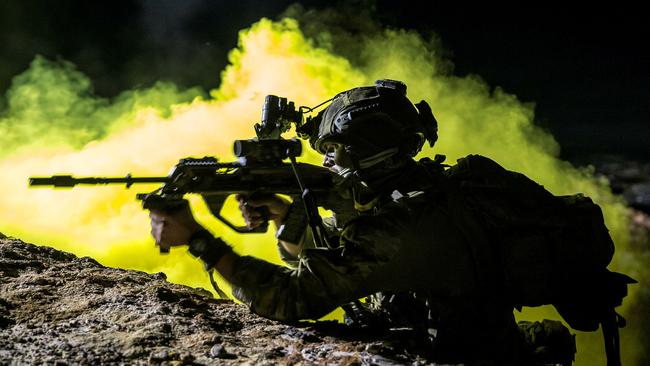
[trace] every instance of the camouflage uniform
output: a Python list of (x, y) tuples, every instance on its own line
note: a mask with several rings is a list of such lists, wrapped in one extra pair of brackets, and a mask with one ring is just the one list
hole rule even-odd
[(450, 217), (447, 195), (436, 187), (423, 166), (413, 163), (406, 169), (402, 179), (392, 194), (384, 194), (372, 210), (350, 221), (341, 229), (331, 220), (331, 227), (340, 230), (339, 247), (335, 249), (312, 248), (304, 249), (299, 258), (289, 258), (285, 252), (285, 259), (297, 261), (295, 268), (281, 267), (249, 256), (241, 257), (234, 265), (234, 274), (231, 280), (234, 295), (258, 314), (268, 318), (289, 322), (304, 319), (316, 319), (351, 301), (373, 295), (368, 304), (369, 309), (386, 317), (394, 327), (405, 325), (420, 331), (430, 342), (435, 356), (440, 359), (515, 359), (519, 338), (511, 307), (501, 300), (498, 294), (481, 287), (483, 283), (477, 276), (476, 267), (465, 235)]

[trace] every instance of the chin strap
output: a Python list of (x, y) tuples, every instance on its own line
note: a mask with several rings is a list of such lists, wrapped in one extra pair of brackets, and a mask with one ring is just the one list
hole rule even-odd
[(393, 148), (387, 149), (368, 157), (358, 160), (358, 169), (366, 169), (376, 165), (398, 153), (399, 149), (397, 147)]

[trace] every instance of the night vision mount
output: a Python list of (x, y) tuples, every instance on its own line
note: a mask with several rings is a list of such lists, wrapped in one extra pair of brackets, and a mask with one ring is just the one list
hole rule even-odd
[(300, 141), (296, 139), (283, 139), (282, 134), (289, 131), (294, 124), (297, 136), (303, 139), (309, 139), (313, 129), (311, 128), (314, 117), (307, 117), (305, 122), (304, 114), (311, 112), (329, 101), (329, 100), (315, 107), (300, 106), (296, 108), (294, 102), (274, 95), (267, 95), (262, 108), (262, 114), (260, 123), (255, 123), (254, 128), (257, 138), (246, 140), (235, 140), (234, 145), (235, 156), (246, 162), (267, 163), (280, 162), (285, 159), (298, 157), (302, 152), (302, 146)]
[(319, 119), (318, 116), (303, 118), (304, 114), (312, 112), (333, 99), (329, 99), (314, 107), (300, 106), (297, 110), (294, 103), (286, 98), (273, 95), (267, 95), (262, 110), (262, 115), (261, 122), (254, 125), (254, 127), (258, 140), (281, 139), (281, 135), (291, 129), (291, 125), (294, 124), (297, 135), (303, 139), (309, 139), (315, 131), (313, 127)]
[(286, 98), (273, 95), (267, 95), (262, 110), (262, 117), (260, 123), (255, 124), (254, 128), (258, 139), (262, 140), (271, 139), (277, 139), (281, 138), (281, 134), (289, 130), (292, 123), (298, 127), (302, 126), (303, 118), (302, 106), (297, 111), (294, 102), (290, 101)]

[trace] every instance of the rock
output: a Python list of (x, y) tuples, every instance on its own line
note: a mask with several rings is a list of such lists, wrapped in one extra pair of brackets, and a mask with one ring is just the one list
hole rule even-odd
[(247, 307), (228, 300), (214, 299), (200, 290), (167, 282), (164, 275), (105, 267), (88, 257), (81, 258), (55, 249), (24, 243), (14, 238), (1, 238), (0, 243), (0, 365), (49, 364), (165, 365), (216, 364), (222, 365), (331, 364), (401, 364), (426, 363), (423, 359), (406, 350), (393, 347), (394, 354), (386, 355), (386, 347), (376, 346), (383, 335), (359, 333), (341, 324), (329, 322), (313, 322), (291, 326), (262, 318), (250, 312)]
[(222, 344), (215, 344), (210, 350), (210, 356), (215, 358), (228, 359), (232, 359), (237, 358), (236, 355), (231, 354), (227, 352), (225, 346)]
[(169, 354), (170, 353), (165, 350), (164, 351), (156, 352), (152, 353), (149, 357), (149, 363), (151, 363), (154, 361), (165, 361), (170, 359)]

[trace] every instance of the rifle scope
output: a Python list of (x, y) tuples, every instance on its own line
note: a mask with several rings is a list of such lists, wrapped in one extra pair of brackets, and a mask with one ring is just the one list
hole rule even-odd
[(234, 153), (236, 157), (250, 159), (256, 162), (268, 162), (281, 161), (289, 157), (298, 157), (302, 152), (302, 146), (300, 141), (294, 139), (288, 140), (281, 139), (267, 140), (261, 140), (251, 139), (249, 140), (236, 140), (234, 143)]

